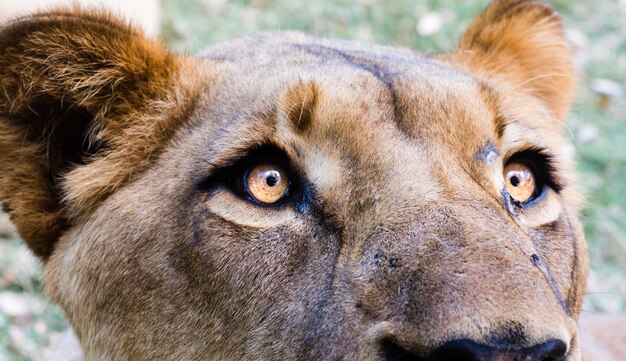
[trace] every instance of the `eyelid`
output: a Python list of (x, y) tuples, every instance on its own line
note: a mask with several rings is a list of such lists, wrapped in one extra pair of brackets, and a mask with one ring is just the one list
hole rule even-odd
[(534, 146), (521, 149), (505, 157), (504, 166), (505, 166), (513, 162), (518, 162), (526, 164), (530, 166), (534, 172), (539, 184), (543, 184), (548, 186), (558, 193), (564, 188), (564, 184), (558, 175), (555, 157), (547, 148)]
[[(196, 188), (205, 192), (210, 192), (221, 188), (230, 192), (247, 202), (259, 207), (279, 207), (292, 198), (300, 186), (298, 181), (300, 178), (294, 170), (289, 159), (281, 149), (270, 144), (266, 144), (260, 147), (249, 148), (241, 152), (240, 157), (222, 157), (220, 165), (211, 163), (211, 169), (208, 173), (198, 184)], [(289, 185), (285, 196), (275, 203), (263, 203), (255, 199), (253, 195), (249, 192), (245, 183), (245, 175), (256, 165), (262, 163), (273, 163), (282, 168), (285, 172), (289, 180)]]
[(264, 143), (252, 144), (248, 143), (240, 144), (223, 151), (219, 151), (208, 159), (203, 159), (199, 167), (203, 168), (196, 184), (200, 187), (213, 178), (220, 178), (231, 169), (235, 168), (239, 165), (256, 157), (261, 156), (266, 153), (270, 154), (283, 153), (281, 149), (273, 144), (262, 142)]

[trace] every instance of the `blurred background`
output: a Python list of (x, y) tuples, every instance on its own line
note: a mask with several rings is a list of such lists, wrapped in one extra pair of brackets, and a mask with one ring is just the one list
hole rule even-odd
[[(551, 0), (551, 4), (562, 14), (568, 38), (574, 48), (579, 84), (576, 98), (564, 132), (572, 141), (581, 181), (587, 192), (588, 200), (583, 216), (590, 252), (592, 269), (583, 312), (626, 313), (626, 20), (626, 0)], [(140, 21), (150, 34), (156, 34), (176, 52), (195, 53), (210, 44), (254, 31), (295, 29), (320, 36), (362, 40), (382, 44), (392, 44), (426, 52), (443, 52), (451, 50), (468, 23), (490, 1), (486, 0), (320, 0), (316, 1), (300, 0), (128, 0), (134, 4), (135, 13), (144, 16)], [(19, 240), (6, 216), (0, 214), (0, 361), (41, 360), (50, 345), (67, 326), (58, 307), (50, 304), (42, 293), (40, 278), (41, 268), (37, 261)], [(11, 4), (16, 1), (0, 0), (0, 19), (12, 16)]]

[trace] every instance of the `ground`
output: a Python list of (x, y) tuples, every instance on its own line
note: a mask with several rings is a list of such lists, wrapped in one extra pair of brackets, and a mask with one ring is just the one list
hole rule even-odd
[[(576, 51), (579, 87), (572, 112), (567, 121), (566, 135), (572, 138), (572, 151), (576, 154), (581, 181), (587, 192), (588, 200), (584, 216), (585, 229), (590, 246), (592, 273), (583, 312), (626, 312), (626, 21), (626, 0), (551, 0), (563, 17), (569, 39)], [(446, 51), (452, 49), (458, 37), (472, 18), (487, 4), (487, 0), (454, 1), (450, 0), (328, 0), (318, 1), (296, 0), (292, 1), (264, 0), (163, 0), (163, 40), (178, 52), (194, 53), (209, 44), (254, 31), (296, 29), (321, 36), (363, 40), (371, 42), (397, 45), (428, 52)], [(51, 305), (41, 293), (40, 268), (36, 260), (18, 239), (6, 217), (0, 215), (0, 361), (41, 360), (46, 348), (67, 326), (58, 307)]]

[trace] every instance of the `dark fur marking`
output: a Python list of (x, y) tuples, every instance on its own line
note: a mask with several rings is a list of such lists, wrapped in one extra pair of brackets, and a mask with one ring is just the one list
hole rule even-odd
[(288, 121), (296, 132), (303, 133), (309, 129), (314, 119), (314, 110), (317, 104), (318, 98), (318, 89), (314, 82), (299, 82), (299, 83), (291, 87), (287, 92), (284, 105), (286, 108)]
[(498, 141), (503, 137), (505, 129), (508, 124), (506, 117), (501, 113), (501, 109), (499, 100), (498, 93), (488, 85), (483, 82), (479, 82), (479, 87), (482, 98), (489, 109), (494, 115), (493, 120), (495, 126), (495, 130)]
[(568, 316), (572, 317), (571, 311), (566, 303), (562, 293), (559, 288), (550, 268), (547, 264), (543, 262), (541, 258), (538, 255), (534, 254), (531, 256), (531, 260), (536, 267), (541, 271), (549, 285), (557, 301)]
[[(578, 239), (575, 237), (571, 237), (571, 245), (573, 249), (573, 262), (572, 269), (570, 274), (570, 278), (572, 283), (572, 287), (570, 287), (569, 293), (567, 296), (567, 302), (570, 308), (571, 307), (576, 304), (579, 294), (579, 282), (580, 272), (578, 272), (578, 264), (579, 258), (577, 244), (578, 246)], [(572, 225), (566, 207), (563, 211), (560, 218), (563, 219), (566, 224), (568, 230), (568, 234), (574, 233)]]
[(410, 131), (402, 121), (402, 113), (399, 108), (399, 99), (393, 80), (397, 73), (385, 68), (380, 64), (368, 61), (340, 50), (316, 44), (294, 44), (293, 46), (310, 54), (319, 57), (331, 57), (342, 60), (348, 65), (354, 68), (365, 71), (373, 76), (381, 82), (386, 88), (391, 99), (391, 103), (393, 110), (394, 121), (401, 130), (406, 134), (410, 134)]
[(522, 347), (524, 343), (528, 341), (528, 337), (525, 326), (519, 322), (513, 321), (507, 321), (500, 327), (496, 330), (490, 332), (490, 339), (489, 344), (496, 347), (511, 347), (511, 345), (515, 345)]

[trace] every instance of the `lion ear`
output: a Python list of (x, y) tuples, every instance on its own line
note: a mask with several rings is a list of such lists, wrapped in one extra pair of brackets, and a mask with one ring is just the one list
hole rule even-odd
[(574, 81), (570, 49), (566, 40), (559, 17), (551, 7), (542, 1), (532, 0), (495, 0), (475, 19), (462, 37), (454, 55), (475, 72), (501, 75), (516, 89), (524, 90), (545, 102), (559, 120), (564, 117), (570, 105)]
[(171, 92), (182, 59), (172, 55), (159, 43), (147, 38), (139, 31), (105, 13), (72, 9), (52, 11), (15, 20), (0, 28), (0, 201), (9, 213), (21, 235), (35, 253), (45, 259), (51, 252), (54, 242), (71, 221), (73, 215), (86, 213), (146, 163), (147, 159), (173, 130), (173, 123), (184, 106), (171, 97)]

